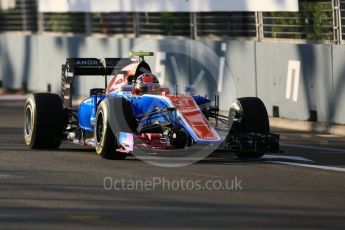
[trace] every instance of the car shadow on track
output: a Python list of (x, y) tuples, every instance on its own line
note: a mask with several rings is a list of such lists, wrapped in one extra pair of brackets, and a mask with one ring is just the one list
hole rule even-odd
[(265, 163), (265, 160), (259, 158), (247, 159), (243, 159), (239, 158), (233, 153), (221, 153), (215, 152), (206, 158), (197, 162), (196, 164), (211, 164), (218, 165), (237, 164), (245, 165), (252, 164)]
[[(250, 164), (267, 163), (264, 159), (257, 158), (253, 159), (242, 159), (238, 158), (235, 154), (231, 153), (217, 152), (215, 152), (203, 159), (194, 163), (195, 164), (214, 164), (218, 165), (237, 164), (242, 164), (240, 165), (246, 164), (246, 165)], [(64, 146), (55, 151), (69, 152), (74, 153), (81, 153), (85, 154), (86, 153), (89, 155), (95, 155), (93, 156), (98, 157), (96, 154), (94, 149), (80, 146), (75, 147), (71, 145), (67, 145), (69, 146)], [(124, 162), (128, 161), (129, 162), (140, 161), (144, 162), (143, 160), (136, 157), (135, 155), (129, 154), (129, 156), (125, 159), (120, 161), (125, 161)], [(187, 160), (182, 157), (178, 160), (181, 164), (182, 163)], [(110, 158), (105, 160), (115, 161), (119, 161), (119, 160), (114, 159)], [(167, 157), (166, 160), (170, 160)]]

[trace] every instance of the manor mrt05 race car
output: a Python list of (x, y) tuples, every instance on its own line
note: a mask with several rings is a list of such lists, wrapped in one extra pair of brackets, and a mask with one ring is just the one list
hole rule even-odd
[[(144, 60), (144, 56), (153, 56), (151, 52), (132, 52), (129, 58), (107, 58), (103, 59), (89, 58), (68, 58), (62, 68), (62, 78), (61, 95), (50, 93), (33, 93), (25, 103), (25, 111), (24, 136), (26, 145), (33, 149), (57, 149), (63, 141), (94, 147), (98, 155), (104, 158), (123, 159), (137, 149), (145, 149), (148, 153), (162, 151), (187, 150), (194, 146), (202, 146), (206, 148), (213, 146), (232, 152), (242, 158), (262, 157), (266, 152), (279, 152), (279, 135), (270, 133), (269, 120), (265, 106), (259, 98), (253, 97), (239, 98), (229, 105), (228, 117), (219, 114), (219, 97), (215, 97), (215, 104), (211, 106), (211, 101), (207, 97), (181, 94), (174, 90), (161, 86), (157, 77), (151, 72), (151, 68)], [(90, 95), (76, 108), (72, 106), (72, 92), (75, 76), (94, 75), (104, 76), (104, 88), (96, 88), (90, 89)], [(217, 129), (220, 123), (227, 128), (226, 135), (222, 138)], [(107, 76), (113, 76), (108, 85)]]

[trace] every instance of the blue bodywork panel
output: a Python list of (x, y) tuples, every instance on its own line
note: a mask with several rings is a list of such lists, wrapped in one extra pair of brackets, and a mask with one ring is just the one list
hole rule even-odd
[(153, 97), (149, 95), (144, 95), (142, 96), (136, 97), (132, 97), (130, 100), (133, 108), (136, 115), (140, 115), (144, 113), (150, 112), (156, 109), (162, 109), (170, 106), (169, 105), (169, 104), (160, 98)]
[[(165, 108), (170, 107), (169, 103), (161, 98), (150, 95), (146, 95), (134, 97), (130, 94), (126, 93), (120, 91), (110, 95), (107, 95), (108, 98), (113, 96), (118, 97), (124, 97), (131, 102), (134, 111), (137, 116), (141, 115), (145, 113), (150, 112), (154, 110), (159, 110)], [(83, 101), (80, 105), (78, 113), (79, 126), (85, 131), (90, 132), (94, 132), (94, 127), (96, 115), (97, 107), (101, 101), (105, 98), (105, 96), (93, 95), (91, 97)], [(202, 105), (211, 101), (201, 96), (192, 96), (198, 105)]]
[(192, 96), (197, 104), (199, 105), (209, 103), (210, 101), (210, 100), (204, 97), (199, 95), (200, 96)]
[(106, 96), (92, 95), (91, 97), (83, 101), (80, 105), (78, 112), (78, 116), (79, 126), (84, 130), (89, 132), (93, 132), (94, 130), (93, 125), (95, 124), (95, 120), (96, 116), (97, 106), (105, 97)]

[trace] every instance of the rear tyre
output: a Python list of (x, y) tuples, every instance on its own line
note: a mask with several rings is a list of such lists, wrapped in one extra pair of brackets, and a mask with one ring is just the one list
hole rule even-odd
[(30, 96), (27, 100), (25, 104), (24, 111), (24, 138), (26, 145), (33, 149), (56, 149), (60, 146), (63, 132), (65, 124), (65, 118), (64, 111), (62, 101), (59, 95), (55, 94), (47, 93), (35, 93)]
[(115, 136), (109, 124), (109, 110), (108, 106), (107, 99), (104, 99), (100, 104), (97, 111), (96, 118), (96, 122), (94, 131), (95, 141), (95, 146), (97, 155), (107, 159), (114, 159), (121, 160), (126, 158), (127, 153), (120, 152), (116, 151), (118, 144)]
[[(247, 97), (243, 98), (239, 98), (233, 102), (230, 108), (229, 115), (229, 124), (231, 128), (229, 135), (243, 134), (250, 133), (255, 133), (266, 134), (270, 132), (269, 117), (265, 106), (263, 102), (259, 98), (255, 97)], [(263, 151), (246, 151), (242, 152), (234, 152), (240, 158), (257, 158), (261, 157), (266, 153)]]

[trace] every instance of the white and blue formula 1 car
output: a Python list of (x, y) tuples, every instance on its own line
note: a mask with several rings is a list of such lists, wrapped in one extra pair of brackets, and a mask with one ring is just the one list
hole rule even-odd
[[(269, 118), (264, 104), (259, 98), (253, 97), (239, 98), (230, 105), (229, 116), (220, 116), (218, 103), (212, 106), (210, 100), (202, 96), (189, 96), (171, 92), (171, 89), (160, 86), (158, 79), (151, 71), (150, 66), (144, 60), (144, 56), (153, 56), (152, 52), (132, 52), (130, 58), (107, 58), (103, 59), (89, 58), (68, 58), (62, 68), (62, 82), (61, 95), (50, 93), (35, 93), (30, 96), (25, 105), (25, 113), (24, 136), (26, 145), (33, 149), (58, 149), (62, 141), (86, 145), (95, 148), (97, 155), (107, 158), (123, 159), (137, 148), (143, 148), (150, 152), (180, 150), (187, 150), (194, 145), (205, 146), (217, 146), (227, 151), (233, 152), (240, 157), (251, 158), (261, 157), (267, 152), (279, 152), (279, 135), (270, 133)], [(75, 77), (85, 75), (97, 75), (105, 77), (105, 88), (96, 88), (90, 89), (90, 94), (88, 98), (81, 102), (76, 110), (72, 105), (72, 94)], [(212, 124), (212, 119), (216, 123), (224, 123), (228, 129), (226, 137), (222, 138)], [(113, 76), (108, 85), (107, 76)]]

